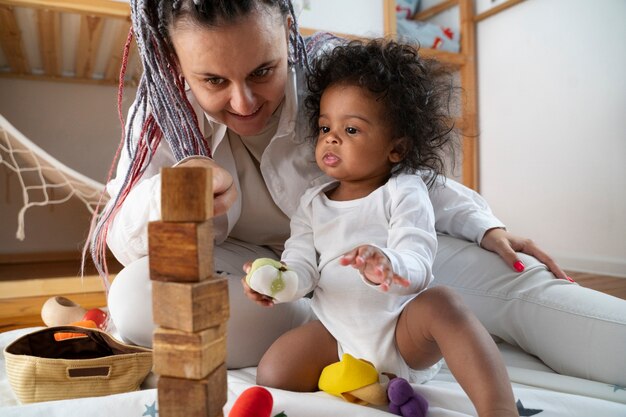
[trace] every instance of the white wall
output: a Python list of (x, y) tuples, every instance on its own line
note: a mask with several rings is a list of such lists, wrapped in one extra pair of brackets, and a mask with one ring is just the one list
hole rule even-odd
[(384, 33), (384, 23), (383, 18), (384, 4), (383, 0), (310, 0), (302, 2), (303, 8), (298, 18), (299, 24), (303, 27), (316, 29), (322, 31), (333, 31), (341, 33), (365, 36), (382, 36)]
[(516, 233), (531, 237), (558, 260), (564, 268), (626, 276), (626, 2), (622, 0), (605, 0), (598, 2), (583, 0), (529, 0), (478, 24), (481, 190), (498, 216)]
[[(121, 130), (117, 115), (117, 88), (113, 86), (101, 86), (85, 84), (57, 83), (2, 78), (0, 82), (0, 113), (29, 139), (66, 165), (97, 181), (104, 183), (120, 137)], [(21, 190), (16, 176), (3, 167), (0, 171), (0, 253), (76, 251), (80, 248), (88, 231), (90, 216), (88, 211), (80, 202), (72, 200), (61, 205), (30, 208), (26, 213), (26, 240), (20, 241), (15, 238), (17, 227), (17, 214), (22, 204)], [(125, 108), (134, 97), (135, 89), (127, 89)]]

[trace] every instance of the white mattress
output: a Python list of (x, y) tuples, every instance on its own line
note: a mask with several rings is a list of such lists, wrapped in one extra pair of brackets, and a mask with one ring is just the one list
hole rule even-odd
[[(520, 412), (520, 416), (559, 417), (626, 417), (626, 388), (556, 374), (537, 359), (512, 346), (500, 344), (500, 349), (505, 359)], [(32, 416), (61, 417), (107, 417), (114, 416), (133, 417), (158, 416), (157, 390), (148, 386), (153, 385), (154, 378), (147, 378), (144, 389), (134, 392), (103, 397), (97, 397), (20, 405), (13, 393), (7, 380), (3, 355), (0, 359), (0, 417), (28, 417)], [(290, 417), (348, 416), (361, 417), (391, 416), (383, 407), (376, 407), (353, 405), (323, 392), (309, 393), (296, 393), (271, 389), (274, 400), (273, 415), (283, 411)], [(415, 385), (414, 389), (426, 397), (430, 405), (428, 417), (445, 417), (476, 416), (475, 409), (445, 365), (442, 370), (434, 379), (423, 385)], [(224, 409), (225, 417), (239, 394), (255, 383), (255, 368), (228, 371), (228, 402)], [(0, 346), (1, 350), (14, 339), (36, 328), (29, 328), (0, 333)]]

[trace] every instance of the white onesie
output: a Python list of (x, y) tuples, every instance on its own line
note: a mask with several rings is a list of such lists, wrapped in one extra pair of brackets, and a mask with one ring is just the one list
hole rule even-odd
[[(434, 215), (427, 188), (418, 175), (400, 175), (394, 176), (385, 184), (364, 198), (348, 201), (334, 201), (327, 198), (325, 192), (337, 184), (331, 183), (309, 189), (302, 197), (300, 207), (291, 220), (291, 236), (285, 245), (282, 261), (298, 274), (299, 286), (295, 299), (313, 290), (312, 307), (315, 314), (338, 342), (340, 356), (345, 353), (371, 361), (379, 372), (390, 372), (415, 382), (425, 382), (437, 373), (440, 363), (424, 371), (411, 370), (404, 361), (395, 346), (395, 329), (397, 320), (405, 305), (427, 286), (432, 279), (432, 265), (437, 247), (437, 237), (434, 226)], [(382, 249), (391, 262), (394, 272), (410, 281), (410, 287), (392, 285), (388, 292), (384, 292), (361, 276), (358, 270), (340, 265), (339, 258), (348, 251), (366, 243)]]

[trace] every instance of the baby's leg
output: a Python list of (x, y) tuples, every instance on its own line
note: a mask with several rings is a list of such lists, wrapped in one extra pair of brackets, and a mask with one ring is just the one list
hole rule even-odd
[(463, 304), (460, 297), (449, 289), (441, 287), (428, 289), (419, 295), (406, 306), (399, 319), (396, 328), (396, 342), (401, 355), (411, 368), (420, 369), (431, 365), (443, 356), (452, 373), (470, 398), (480, 417), (497, 416), (518, 416), (510, 381), (498, 349), (489, 334), (472, 313)]
[(333, 337), (319, 321), (312, 321), (284, 334), (276, 340), (262, 358), (257, 369), (257, 384), (292, 391), (309, 392), (318, 390), (318, 381), (324, 367), (339, 360), (336, 341)]

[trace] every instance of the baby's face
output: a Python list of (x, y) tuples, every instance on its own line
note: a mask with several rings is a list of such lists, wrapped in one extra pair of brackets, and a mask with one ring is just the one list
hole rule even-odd
[(393, 165), (401, 159), (399, 153), (395, 150), (391, 127), (386, 117), (382, 102), (367, 90), (359, 86), (344, 84), (333, 84), (324, 91), (320, 104), (319, 130), (316, 148), (316, 162), (326, 174), (340, 181), (366, 185), (377, 183), (376, 188), (387, 180)]

